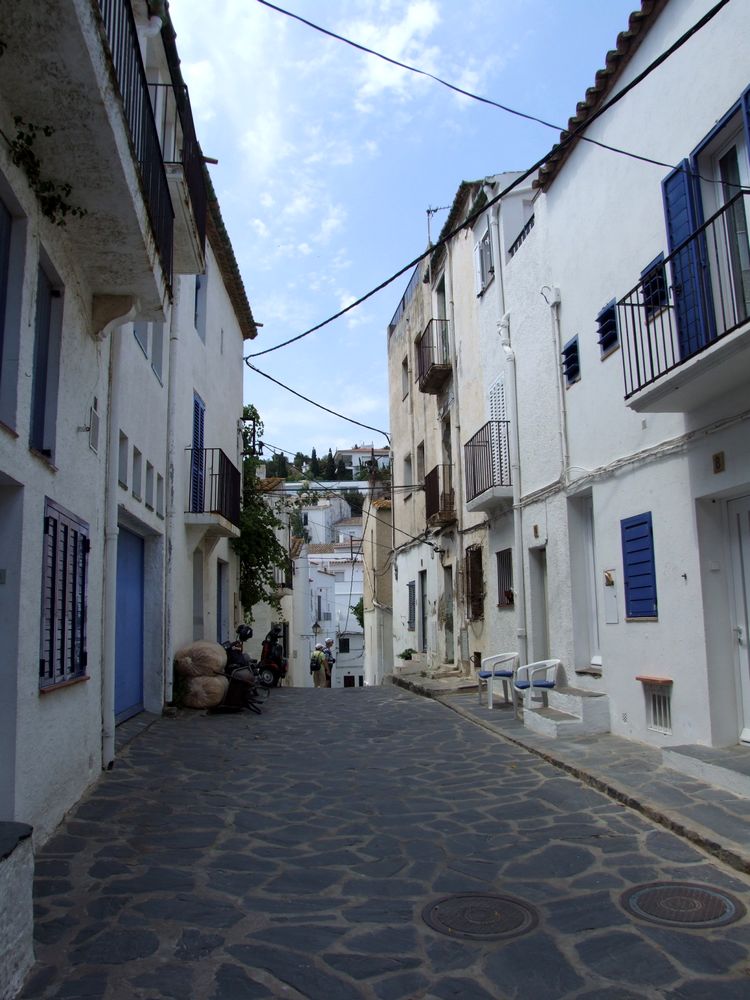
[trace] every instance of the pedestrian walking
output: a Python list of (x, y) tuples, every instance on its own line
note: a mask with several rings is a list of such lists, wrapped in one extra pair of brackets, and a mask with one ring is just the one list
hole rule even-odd
[(310, 671), (313, 677), (314, 685), (315, 688), (328, 686), (326, 683), (326, 661), (323, 643), (317, 643), (311, 656), (310, 665)]
[(326, 686), (331, 688), (332, 670), (334, 663), (335, 665), (336, 660), (333, 654), (334, 640), (328, 637), (325, 641), (324, 653), (326, 661), (325, 666), (327, 681)]

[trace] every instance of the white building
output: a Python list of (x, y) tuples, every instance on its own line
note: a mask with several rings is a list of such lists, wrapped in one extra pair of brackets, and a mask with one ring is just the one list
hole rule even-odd
[(13, 116), (55, 129), (33, 143), (42, 174), (73, 186), (58, 192), (71, 209), (59, 226), (60, 205), (41, 201), (32, 183), (0, 143), (0, 553), (0, 628), (4, 641), (4, 668), (0, 673), (0, 817), (32, 824), (39, 844), (114, 756), (114, 723), (142, 709), (159, 712), (170, 695), (173, 649), (196, 636), (219, 637), (237, 615), (237, 562), (226, 540), (239, 532), (239, 419), (241, 415), (243, 338), (255, 336), (254, 323), (215, 199), (207, 183), (169, 22), (150, 17), (147, 3), (121, 1), (100, 6), (73, 0), (57, 6), (53, 19), (45, 5), (3, 7), (3, 55), (0, 61), (0, 119), (7, 135), (14, 131)]
[[(749, 108), (747, 71), (741, 48), (750, 28), (747, 6), (730, 4), (585, 130), (596, 143), (572, 142), (543, 167), (534, 189), (526, 181), (492, 204), (513, 178), (503, 174), (460, 188), (446, 229), (458, 224), (490, 198), (489, 208), (431, 258), (427, 281), (418, 268), (388, 331), (395, 480), (417, 487), (394, 497), (394, 651), (412, 645), (433, 670), (453, 661), (466, 673), (479, 656), (517, 649), (523, 662), (555, 656), (563, 662), (557, 685), (577, 690), (558, 724), (529, 711), (525, 722), (550, 735), (581, 726), (585, 706), (598, 705), (597, 726), (656, 745), (695, 743), (724, 746), (750, 737), (750, 665), (747, 655), (750, 445), (746, 388), (750, 357), (747, 209)], [(636, 12), (569, 125), (571, 132), (643, 71), (711, 7), (704, 0), (671, 0)], [(629, 149), (657, 163), (627, 157)]]
[(355, 446), (349, 449), (338, 449), (333, 457), (336, 465), (341, 461), (355, 480), (365, 473), (369, 472), (374, 461), (378, 470), (388, 470), (390, 466), (390, 448), (376, 448), (372, 445)]

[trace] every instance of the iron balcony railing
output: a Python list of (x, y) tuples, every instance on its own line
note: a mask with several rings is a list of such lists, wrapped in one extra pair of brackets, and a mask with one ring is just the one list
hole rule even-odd
[(444, 384), (451, 372), (448, 319), (436, 318), (429, 321), (417, 345), (417, 378), (420, 390), (424, 392), (437, 392)]
[(664, 260), (654, 265), (636, 286), (618, 302), (618, 309), (626, 399), (669, 373), (748, 321), (750, 317), (750, 245), (748, 241), (749, 192), (740, 192)]
[(134, 18), (129, 0), (98, 0), (109, 43), (114, 69), (142, 180), (149, 217), (167, 280), (171, 285), (174, 214), (160, 145), (148, 90)]
[(456, 520), (455, 501), (455, 495), (452, 483), (452, 467), (447, 464), (437, 466), (425, 476), (425, 514), (427, 522), (436, 521), (444, 523)]
[(464, 446), (466, 481), (466, 501), (470, 502), (493, 487), (510, 487), (512, 483), (511, 477), (509, 423), (507, 420), (493, 420), (486, 423)]
[(204, 173), (203, 156), (196, 136), (187, 87), (181, 85), (151, 83), (149, 89), (164, 162), (169, 165), (179, 164), (182, 168), (199, 237), (202, 251), (205, 247), (207, 195)]
[(186, 513), (220, 515), (237, 527), (240, 523), (241, 495), (241, 476), (239, 471), (222, 450), (218, 448), (202, 449), (187, 449), (189, 457), (189, 476), (188, 489), (189, 505)]

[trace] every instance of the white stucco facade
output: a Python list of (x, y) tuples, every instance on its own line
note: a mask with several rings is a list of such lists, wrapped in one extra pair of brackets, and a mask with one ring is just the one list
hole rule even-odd
[[(493, 205), (515, 175), (501, 174), (458, 188), (448, 230), (490, 198), (489, 208), (432, 257), (427, 285), (418, 269), (388, 331), (394, 482), (414, 474), (418, 487), (436, 463), (452, 461), (453, 509), (448, 517), (425, 515), (421, 491), (394, 491), (393, 652), (411, 647), (433, 673), (453, 662), (466, 675), (480, 656), (517, 649), (523, 663), (555, 656), (563, 663), (558, 684), (606, 698), (613, 733), (661, 746), (691, 743), (722, 746), (750, 739), (750, 664), (747, 651), (747, 561), (750, 550), (750, 426), (745, 393), (750, 366), (750, 281), (747, 238), (750, 113), (748, 68), (741, 52), (750, 16), (744, 5), (729, 5), (585, 131), (587, 136), (616, 150), (580, 141)], [(638, 12), (579, 111), (571, 129), (636, 77), (709, 9), (704, 0), (671, 0), (656, 12)], [(418, 343), (434, 320), (447, 323), (451, 346), (441, 372), (417, 371)], [(492, 421), (508, 427), (508, 445), (474, 436)], [(490, 485), (476, 481), (487, 453), (494, 454)], [(659, 164), (627, 157), (616, 149), (640, 152)]]
[[(5, 640), (0, 685), (0, 818), (32, 824), (35, 844), (43, 842), (96, 776), (113, 761), (115, 722), (137, 711), (159, 712), (171, 695), (171, 658), (176, 647), (200, 634), (215, 639), (238, 614), (237, 560), (227, 540), (238, 533), (228, 486), (238, 482), (243, 340), (256, 332), (222, 218), (192, 135), (188, 105), (176, 110), (183, 93), (171, 24), (149, 19), (146, 3), (133, 2), (136, 31), (132, 66), (119, 66), (106, 41), (115, 27), (89, 3), (74, 0), (51, 19), (45, 7), (4, 12), (3, 40), (8, 46), (0, 67), (0, 116), (5, 131), (13, 131), (12, 115), (53, 126), (53, 136), (38, 150), (44, 174), (71, 182), (71, 212), (62, 226), (46, 216), (25, 175), (10, 161), (5, 143), (0, 150), (0, 276), (3, 306), (0, 372), (0, 629)], [(148, 122), (150, 93), (173, 110), (170, 137), (153, 125), (148, 150), (161, 201), (141, 181), (127, 109), (138, 104)], [(190, 465), (185, 448), (196, 448), (194, 395), (204, 402), (200, 452), (221, 451), (213, 484), (208, 458), (193, 467), (201, 489), (188, 484)], [(54, 52), (55, 75), (36, 68), (33, 59)], [(185, 149), (180, 163), (166, 162), (175, 134)], [(199, 312), (195, 290), (198, 273), (204, 283)], [(135, 92), (124, 103), (118, 80)]]

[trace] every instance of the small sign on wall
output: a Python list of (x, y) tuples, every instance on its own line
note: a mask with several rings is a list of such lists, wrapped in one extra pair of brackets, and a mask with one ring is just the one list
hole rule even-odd
[(619, 622), (618, 603), (618, 590), (616, 582), (616, 571), (613, 569), (606, 569), (603, 574), (603, 590), (604, 596), (603, 600), (605, 616), (605, 622), (608, 624), (615, 624)]

